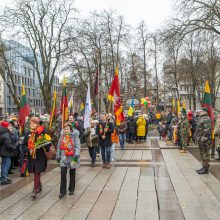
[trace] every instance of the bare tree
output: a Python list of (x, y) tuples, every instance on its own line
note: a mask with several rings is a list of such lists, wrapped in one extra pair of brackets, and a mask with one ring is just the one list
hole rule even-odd
[[(6, 84), (17, 108), (19, 111), (20, 107), (20, 101), (18, 97), (18, 93), (15, 80), (15, 75), (13, 69), (13, 67), (16, 57), (20, 57), (20, 55), (14, 50), (5, 44), (1, 41), (0, 44), (0, 74), (2, 78)], [(14, 55), (9, 58), (9, 55), (8, 55), (10, 52)]]
[[(147, 65), (146, 61), (147, 53), (147, 49), (148, 41), (150, 37), (149, 33), (147, 31), (146, 26), (143, 20), (139, 25), (138, 28), (138, 32), (139, 38), (141, 42), (141, 47), (140, 47), (143, 52), (143, 67), (144, 75), (143, 73), (144, 77), (144, 97), (146, 97), (147, 93)], [(156, 69), (156, 73), (157, 75), (157, 71)]]
[(199, 30), (207, 30), (215, 33), (219, 35), (220, 33), (219, 27), (220, 23), (220, 4), (219, 0), (211, 0), (207, 1), (201, 0), (178, 0), (177, 2), (178, 14), (177, 18), (173, 19), (176, 21), (175, 24), (175, 30), (185, 35), (191, 32)]
[(9, 29), (13, 34), (26, 41), (32, 50), (35, 62), (33, 66), (36, 70), (46, 110), (49, 112), (51, 108), (51, 93), (52, 85), (54, 81), (54, 77), (58, 67), (61, 57), (65, 55), (67, 51), (69, 43), (72, 39), (66, 34), (68, 29), (70, 29), (74, 21), (73, 16), (76, 11), (73, 5), (73, 1), (65, 0), (37, 0), (33, 1), (29, 0), (17, 0), (14, 8), (5, 8), (4, 12), (0, 17), (1, 24)]

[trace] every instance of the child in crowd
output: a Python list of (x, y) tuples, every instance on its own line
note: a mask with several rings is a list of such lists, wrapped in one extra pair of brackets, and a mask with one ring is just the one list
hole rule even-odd
[(67, 173), (67, 169), (69, 169), (70, 181), (68, 191), (69, 189), (69, 195), (73, 195), (75, 188), (75, 174), (76, 170), (80, 165), (80, 159), (79, 161), (80, 153), (80, 145), (79, 132), (75, 129), (72, 128), (71, 124), (68, 123), (64, 125), (64, 128), (62, 132), (61, 131), (61, 136), (58, 143), (57, 150), (57, 154), (56, 158), (58, 163), (60, 163), (61, 171), (61, 176), (60, 193), (59, 198), (63, 198), (66, 193), (67, 180), (66, 177)]
[(115, 146), (118, 142), (119, 144), (119, 138), (118, 133), (116, 128), (115, 128), (113, 133), (111, 135), (112, 144), (111, 151), (111, 161), (114, 162), (115, 160)]
[(160, 121), (157, 129), (159, 133), (160, 141), (161, 139), (164, 140), (166, 139), (167, 131), (165, 123), (162, 121)]

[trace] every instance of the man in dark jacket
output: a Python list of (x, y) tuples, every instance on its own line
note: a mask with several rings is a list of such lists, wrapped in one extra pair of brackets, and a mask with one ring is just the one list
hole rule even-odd
[(127, 122), (127, 126), (129, 141), (127, 142), (133, 144), (133, 140), (135, 135), (136, 129), (136, 123), (133, 116), (131, 116), (129, 121)]
[(96, 133), (99, 137), (99, 142), (101, 149), (103, 164), (103, 166), (101, 167), (109, 169), (111, 165), (110, 166), (111, 154), (111, 145), (112, 147), (111, 135), (114, 131), (114, 129), (112, 123), (108, 122), (108, 121), (105, 114), (103, 114), (102, 117), (102, 121), (99, 123), (98, 124), (96, 128)]
[(11, 180), (10, 180), (7, 178), (11, 163), (11, 161), (10, 157), (13, 156), (16, 149), (16, 147), (12, 142), (11, 135), (10, 137), (10, 132), (8, 128), (9, 124), (8, 122), (4, 121), (0, 126), (0, 155), (2, 158), (1, 173), (0, 182), (1, 180), (1, 185), (11, 184)]
[(123, 120), (118, 127), (119, 135), (119, 140), (121, 149), (124, 149), (124, 145), (126, 136), (127, 126), (127, 122), (124, 120)]

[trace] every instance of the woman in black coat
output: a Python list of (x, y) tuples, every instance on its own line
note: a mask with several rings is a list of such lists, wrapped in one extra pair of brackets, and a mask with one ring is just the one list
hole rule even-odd
[(42, 190), (42, 186), (40, 181), (40, 177), (41, 173), (46, 171), (47, 165), (47, 159), (44, 151), (48, 151), (50, 146), (42, 147), (38, 149), (34, 150), (31, 147), (38, 139), (40, 135), (44, 135), (45, 133), (45, 129), (44, 127), (39, 125), (40, 121), (41, 120), (37, 117), (33, 117), (30, 121), (30, 131), (26, 133), (22, 144), (23, 150), (25, 152), (28, 154), (28, 172), (30, 173), (34, 173), (34, 188), (31, 196), (34, 200), (36, 198), (36, 194), (40, 192)]
[(10, 184), (11, 182), (12, 181), (7, 178), (11, 163), (11, 161), (10, 157), (15, 155), (16, 146), (13, 143), (11, 138), (9, 128), (8, 130), (9, 123), (5, 121), (0, 125), (0, 156), (2, 157), (1, 174), (1, 185)]

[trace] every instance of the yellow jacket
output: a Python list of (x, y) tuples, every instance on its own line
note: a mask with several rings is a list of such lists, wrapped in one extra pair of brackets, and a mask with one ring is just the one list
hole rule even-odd
[(137, 136), (141, 136), (142, 137), (146, 135), (146, 123), (147, 123), (143, 116), (140, 116), (137, 121), (136, 123), (137, 125)]

